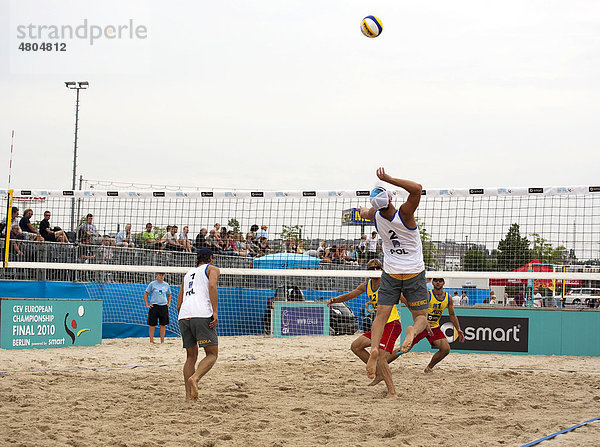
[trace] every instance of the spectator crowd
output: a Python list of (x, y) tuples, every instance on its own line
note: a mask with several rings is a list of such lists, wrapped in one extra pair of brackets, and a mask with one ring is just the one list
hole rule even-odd
[(156, 229), (151, 222), (146, 223), (144, 231), (134, 234), (131, 223), (126, 223), (122, 229), (113, 235), (103, 234), (98, 230), (91, 213), (84, 216), (74, 232), (67, 232), (59, 227), (50, 225), (51, 212), (46, 210), (40, 223), (32, 222), (33, 209), (26, 209), (21, 217), (17, 207), (13, 207), (10, 225), (6, 226), (6, 218), (0, 222), (0, 236), (5, 234), (6, 228), (10, 228), (11, 252), (19, 256), (23, 254), (25, 241), (68, 243), (74, 243), (78, 246), (79, 256), (84, 262), (97, 257), (91, 246), (98, 246), (102, 248), (100, 257), (106, 262), (111, 262), (114, 256), (112, 248), (136, 248), (193, 253), (202, 248), (209, 247), (215, 254), (256, 258), (273, 253), (303, 253), (320, 258), (324, 264), (343, 264), (361, 266), (370, 260), (380, 256), (381, 244), (375, 231), (368, 237), (364, 234), (358, 244), (350, 243), (329, 244), (322, 240), (317, 247), (311, 247), (310, 242), (292, 237), (283, 240), (271, 241), (266, 223), (260, 226), (254, 223), (244, 235), (239, 229), (229, 229), (217, 223), (211, 228), (202, 227), (194, 238), (187, 224), (180, 230), (178, 225), (169, 225), (165, 228)]

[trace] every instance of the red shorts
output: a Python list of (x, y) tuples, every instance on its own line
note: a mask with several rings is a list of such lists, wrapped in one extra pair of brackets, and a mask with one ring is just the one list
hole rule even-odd
[[(391, 353), (392, 353), (396, 340), (400, 336), (402, 328), (399, 320), (395, 320), (395, 321), (388, 323), (384, 326), (384, 330), (380, 341), (379, 348), (383, 349)], [(367, 338), (371, 339), (371, 331), (362, 334)]]
[(415, 337), (411, 347), (417, 343), (424, 338), (427, 338), (433, 348), (434, 347), (433, 342), (442, 339), (446, 339), (446, 337), (439, 327), (434, 327), (436, 328), (432, 328), (433, 335), (429, 336), (427, 330), (424, 330)]

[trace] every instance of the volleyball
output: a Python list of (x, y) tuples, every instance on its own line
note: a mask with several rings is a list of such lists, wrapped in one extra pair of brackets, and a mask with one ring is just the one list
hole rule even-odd
[(361, 25), (361, 30), (364, 35), (370, 38), (374, 38), (380, 35), (382, 31), (382, 24), (380, 19), (373, 15), (369, 15), (362, 20)]

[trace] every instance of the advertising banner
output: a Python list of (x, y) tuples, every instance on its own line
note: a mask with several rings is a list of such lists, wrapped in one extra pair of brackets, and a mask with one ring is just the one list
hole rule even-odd
[(284, 337), (306, 335), (329, 335), (329, 309), (325, 302), (301, 302), (297, 303), (283, 302), (274, 302), (273, 323), (273, 337)]
[(342, 225), (374, 225), (374, 221), (365, 219), (360, 216), (360, 212), (358, 208), (351, 208), (342, 211), (342, 217), (341, 221)]
[(529, 352), (529, 318), (467, 316), (460, 316), (459, 320), (461, 328), (465, 335), (464, 343), (457, 342), (458, 334), (448, 316), (444, 315), (440, 320), (440, 328), (445, 335), (453, 350), (478, 351)]
[(5, 349), (49, 348), (69, 346), (90, 346), (102, 343), (102, 300), (39, 299), (24, 299), (0, 298), (0, 348)]

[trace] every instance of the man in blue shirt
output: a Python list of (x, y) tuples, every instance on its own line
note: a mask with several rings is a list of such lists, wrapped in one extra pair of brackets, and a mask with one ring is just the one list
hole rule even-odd
[(169, 323), (169, 316), (168, 311), (171, 301), (171, 292), (169, 284), (164, 281), (165, 273), (157, 273), (155, 282), (154, 280), (148, 285), (144, 294), (144, 300), (146, 305), (149, 309), (148, 316), (149, 334), (150, 342), (154, 343), (155, 328), (158, 322), (160, 328), (160, 334), (161, 344), (164, 342), (166, 327)]

